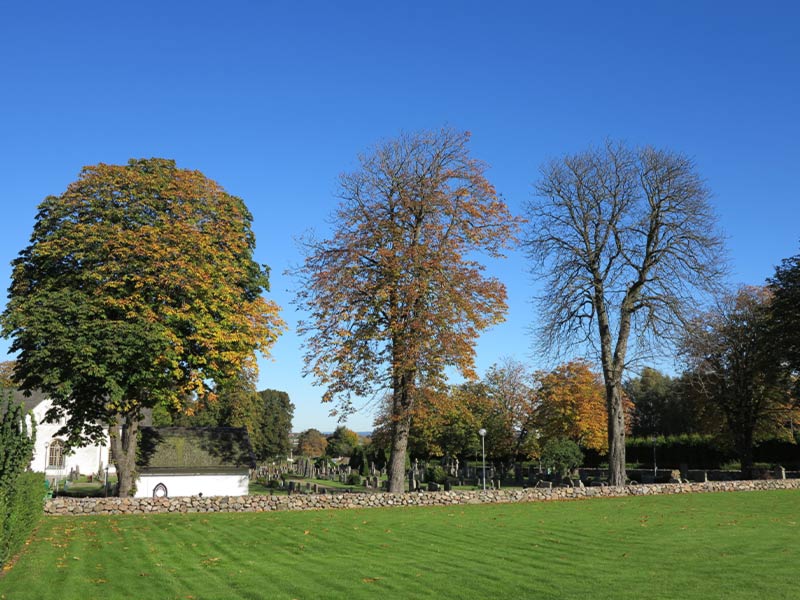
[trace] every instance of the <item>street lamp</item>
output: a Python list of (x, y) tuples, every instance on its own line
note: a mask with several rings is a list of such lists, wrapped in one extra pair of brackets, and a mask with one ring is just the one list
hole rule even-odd
[(485, 428), (481, 428), (478, 432), (481, 437), (482, 445), (482, 471), (483, 475), (482, 480), (483, 478), (482, 486), (484, 491), (486, 490), (486, 486), (485, 457), (485, 436), (487, 432)]
[(656, 452), (656, 446), (657, 440), (656, 436), (652, 436), (653, 450), (653, 463), (654, 479), (653, 483), (656, 483), (657, 475)]

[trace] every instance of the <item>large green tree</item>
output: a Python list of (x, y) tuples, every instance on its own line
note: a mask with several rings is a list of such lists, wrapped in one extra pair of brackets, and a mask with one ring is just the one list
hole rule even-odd
[(242, 200), (231, 195), (198, 171), (179, 169), (171, 159), (141, 159), (122, 166), (100, 164), (85, 168), (63, 194), (46, 198), (39, 207), (31, 241), (14, 262), (8, 305), (2, 316), (3, 335), (12, 339), (11, 351), (18, 353), (14, 377), (21, 390), (41, 390), (54, 400), (48, 419), (68, 418), (61, 432), (73, 446), (102, 439), (105, 423), (110, 427), (112, 458), (119, 474), (121, 496), (132, 494), (138, 430), (143, 408), (165, 405), (177, 410), (211, 392), (210, 382), (223, 382), (255, 366), (255, 352), (267, 353), (283, 328), (276, 305), (261, 295), (268, 287), (268, 271), (253, 260), (255, 244), (250, 214)]
[(686, 378), (675, 379), (651, 367), (644, 367), (637, 376), (625, 382), (625, 391), (633, 404), (632, 433), (636, 436), (675, 435), (704, 432), (705, 407), (697, 402), (691, 393), (686, 393), (689, 382)]
[(256, 391), (254, 373), (243, 373), (238, 377), (215, 387), (214, 394), (208, 394), (205, 398), (198, 400), (182, 411), (161, 409), (153, 412), (153, 424), (158, 426), (217, 427), (242, 427), (246, 429), (256, 458), (261, 461), (271, 458), (289, 456), (291, 448), (290, 438), (294, 408), (286, 392), (271, 389)]
[(305, 261), (298, 270), (299, 282), (298, 306), (309, 314), (298, 330), (306, 336), (306, 369), (319, 385), (326, 387), (323, 400), (339, 399), (344, 410), (352, 409), (352, 396), (370, 396), (379, 389), (390, 389), (392, 438), (389, 470), (389, 491), (404, 491), (406, 449), (417, 388), (443, 386), (446, 367), (455, 367), (468, 377), (474, 377), (474, 345), (480, 332), (503, 319), (506, 309), (506, 287), (495, 278), (484, 276), (484, 266), (474, 259), (479, 252), (500, 258), (503, 248), (514, 241), (517, 222), (484, 174), (486, 166), (471, 157), (467, 148), (470, 134), (444, 129), (401, 136), (378, 145), (371, 153), (360, 157), (358, 170), (341, 176), (339, 196), (341, 201), (333, 219), (333, 231), (329, 240), (307, 240)]
[(294, 413), (294, 406), (287, 392), (269, 389), (258, 392), (261, 415), (258, 425), (259, 429), (258, 440), (256, 450), (257, 457), (262, 460), (273, 457), (284, 457), (289, 455), (291, 451), (291, 442), (290, 435), (292, 431), (292, 421)]
[(771, 306), (773, 342), (779, 347), (779, 356), (791, 370), (794, 383), (794, 393), (796, 397), (800, 397), (800, 254), (783, 260), (776, 269), (774, 277), (768, 282), (773, 295)]
[(535, 199), (529, 203), (530, 227), (524, 243), (533, 264), (533, 272), (544, 279), (543, 292), (538, 299), (541, 314), (539, 335), (542, 350), (560, 353), (584, 348), (599, 358), (606, 393), (610, 478), (613, 485), (625, 484), (625, 415), (623, 403), (623, 383), (626, 367), (638, 356), (646, 355), (676, 339), (690, 310), (695, 308), (698, 294), (715, 292), (724, 269), (722, 240), (709, 201), (710, 193), (689, 158), (670, 151), (647, 147), (634, 149), (610, 142), (603, 147), (554, 160), (542, 168)]
[(326, 454), (332, 458), (345, 457), (352, 457), (356, 451), (360, 449), (361, 444), (358, 434), (344, 426), (338, 426), (332, 434), (327, 437), (327, 443)]
[(723, 297), (715, 308), (695, 319), (687, 329), (682, 345), (697, 392), (707, 401), (718, 408), (725, 422), (725, 430), (740, 458), (742, 470), (748, 474), (753, 464), (753, 446), (761, 438), (775, 436), (784, 427), (789, 424), (794, 412), (800, 407), (790, 393), (790, 375), (775, 343), (770, 318), (771, 293), (768, 289), (759, 287), (743, 287), (735, 293)]

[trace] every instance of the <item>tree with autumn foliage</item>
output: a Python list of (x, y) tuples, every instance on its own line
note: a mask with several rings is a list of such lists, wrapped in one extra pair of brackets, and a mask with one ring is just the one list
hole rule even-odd
[(590, 365), (586, 361), (576, 360), (564, 364), (548, 373), (538, 375), (539, 388), (537, 392), (537, 404), (535, 422), (540, 440), (561, 439), (570, 439), (584, 448), (605, 452), (608, 448), (606, 398), (602, 378), (591, 370)]
[(299, 455), (311, 458), (317, 458), (323, 456), (327, 450), (328, 440), (318, 429), (312, 428), (299, 433), (297, 440), (297, 452)]
[(15, 361), (2, 361), (0, 364), (0, 389), (12, 389), (14, 385), (13, 380), (13, 374), (15, 366)]
[[(444, 390), (417, 389), (417, 393), (412, 411), (407, 450), (410, 457), (424, 459), (447, 456), (456, 457), (473, 456), (480, 448), (480, 439), (477, 432), (482, 426), (480, 415), (485, 412), (483, 406), (487, 399), (480, 381), (450, 387)], [(376, 416), (371, 438), (372, 444), (381, 448), (391, 449), (393, 426), (391, 395), (387, 395)]]
[(245, 369), (255, 369), (255, 352), (267, 353), (283, 328), (277, 306), (262, 295), (268, 288), (268, 271), (253, 260), (255, 241), (251, 228), (251, 216), (244, 203), (199, 172), (177, 168), (173, 160), (141, 158), (122, 166), (100, 164), (85, 168), (63, 194), (46, 198), (39, 207), (30, 244), (14, 262), (8, 304), (2, 316), (2, 334), (12, 339), (11, 350), (17, 353), (13, 380), (22, 390), (40, 390), (54, 400), (47, 420), (68, 419), (60, 432), (74, 446), (103, 440), (105, 424), (109, 427), (113, 460), (119, 476), (121, 497), (132, 494), (139, 425), (143, 410), (161, 405), (179, 409), (211, 393), (211, 385), (235, 378)]
[(469, 155), (469, 134), (446, 129), (404, 135), (382, 143), (359, 159), (359, 170), (341, 176), (339, 191), (340, 203), (333, 218), (334, 230), (329, 240), (305, 240), (305, 261), (297, 270), (300, 286), (296, 304), (309, 315), (297, 328), (306, 336), (306, 370), (325, 391), (323, 401), (339, 400), (339, 410), (352, 411), (352, 398), (372, 395), (378, 388), (391, 390), (392, 441), (389, 469), (389, 491), (404, 491), (404, 467), (412, 412), (420, 383), (433, 389), (444, 385), (446, 367), (456, 367), (468, 378), (474, 378), (474, 345), (481, 331), (502, 320), (507, 307), (505, 286), (498, 279), (484, 275), (485, 267), (474, 259), (477, 252), (500, 258), (504, 248), (513, 243), (518, 224), (485, 176), (486, 166)]
[[(480, 428), (486, 429), (486, 455), (494, 462), (511, 462), (518, 458), (532, 458), (536, 448), (536, 435), (534, 419), (536, 397), (533, 387), (533, 375), (522, 363), (507, 358), (490, 368), (482, 380), (466, 382), (450, 386), (445, 390), (419, 389), (412, 413), (408, 448), (411, 456), (421, 458), (444, 457), (474, 458), (481, 448)], [(386, 401), (378, 413), (372, 438), (374, 444), (388, 447), (391, 439), (391, 404)]]

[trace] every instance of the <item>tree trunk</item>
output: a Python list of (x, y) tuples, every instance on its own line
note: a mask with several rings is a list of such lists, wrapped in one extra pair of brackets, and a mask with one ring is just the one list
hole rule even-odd
[(405, 471), (408, 437), (410, 426), (410, 418), (407, 416), (401, 416), (395, 421), (392, 433), (392, 443), (390, 460), (388, 470), (389, 485), (387, 490), (391, 493), (401, 493), (405, 492), (406, 470)]
[(118, 480), (118, 497), (128, 497), (134, 495), (136, 449), (137, 449), (140, 418), (136, 413), (125, 414), (117, 414), (116, 422), (110, 429), (110, 436), (112, 460), (116, 468)]
[(747, 430), (747, 431), (743, 431), (740, 437), (738, 447), (739, 445), (738, 452), (740, 460), (742, 476), (743, 479), (752, 479), (754, 474), (753, 469), (754, 460), (753, 443), (753, 430)]
[(609, 481), (610, 485), (617, 486), (625, 485), (626, 479), (626, 466), (625, 428), (621, 384), (617, 382), (606, 385), (608, 421), (608, 439)]
[(408, 440), (411, 422), (412, 396), (411, 392), (414, 379), (413, 373), (396, 374), (393, 379), (392, 420), (392, 441), (391, 452), (388, 470), (389, 486), (387, 490), (391, 493), (403, 493), (405, 489), (405, 483), (406, 473), (405, 469)]

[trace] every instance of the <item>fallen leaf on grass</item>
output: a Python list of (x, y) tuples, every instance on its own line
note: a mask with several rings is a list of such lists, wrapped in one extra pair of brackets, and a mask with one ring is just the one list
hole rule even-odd
[(362, 579), (362, 581), (365, 583), (375, 583), (380, 580), (380, 578), (375, 578), (367, 577)]

